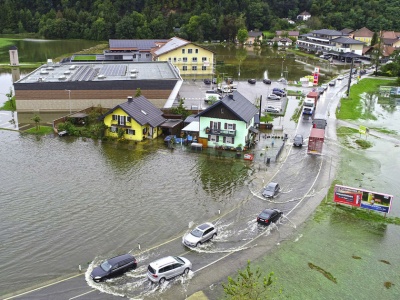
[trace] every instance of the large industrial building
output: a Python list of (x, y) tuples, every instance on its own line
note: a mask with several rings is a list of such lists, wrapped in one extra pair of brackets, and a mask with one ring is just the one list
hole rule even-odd
[(139, 88), (142, 95), (159, 108), (170, 108), (177, 96), (182, 83), (182, 79), (177, 68), (167, 61), (157, 62), (109, 62), (105, 61), (97, 62), (78, 62), (54, 63), (49, 62), (14, 83), (16, 103), (18, 112), (31, 111), (74, 111), (93, 106), (113, 107), (126, 101), (128, 96), (134, 96)]

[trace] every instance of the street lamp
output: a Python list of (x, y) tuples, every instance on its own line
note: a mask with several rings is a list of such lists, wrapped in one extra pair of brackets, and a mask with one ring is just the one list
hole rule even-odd
[(71, 90), (64, 90), (68, 92), (69, 96), (69, 103), (70, 115), (72, 113), (71, 110)]
[(283, 66), (284, 60), (282, 60), (282, 65), (281, 74), (282, 79), (283, 77)]

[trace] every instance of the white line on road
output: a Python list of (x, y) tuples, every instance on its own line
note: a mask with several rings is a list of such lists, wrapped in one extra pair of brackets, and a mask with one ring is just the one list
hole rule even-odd
[(71, 298), (69, 298), (69, 300), (76, 299), (80, 297), (93, 292), (97, 290), (92, 289), (94, 290), (91, 290), (87, 292), (76, 296)]
[(57, 284), (71, 279), (82, 275), (85, 273), (81, 273), (83, 274), (78, 274), (53, 283), (45, 285), (35, 289), (27, 291), (23, 293), (6, 298), (4, 300), (12, 299), (28, 294), (33, 292), (36, 291), (40, 290), (47, 287), (52, 286)]

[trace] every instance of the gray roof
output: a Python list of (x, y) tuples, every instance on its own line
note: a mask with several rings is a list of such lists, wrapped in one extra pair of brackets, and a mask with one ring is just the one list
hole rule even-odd
[(192, 43), (188, 41), (177, 37), (173, 37), (164, 45), (155, 51), (154, 52), (155, 55), (158, 56), (176, 49), (180, 47)]
[(179, 75), (174, 67), (169, 62), (92, 62), (56, 63), (50, 63), (43, 65), (17, 82), (31, 83), (42, 82), (74, 82), (81, 81), (85, 82), (98, 81), (129, 81), (159, 79), (180, 79)]
[(262, 32), (260, 31), (249, 31), (248, 34), (249, 37), (258, 37), (262, 36)]
[(366, 43), (362, 42), (361, 41), (346, 37), (337, 37), (339, 38), (332, 39), (331, 42), (339, 43), (344, 44), (364, 44)]
[(183, 121), (186, 123), (190, 123), (194, 121), (198, 121), (198, 119), (197, 115), (193, 114), (191, 115), (190, 115)]
[(112, 109), (107, 112), (103, 117), (103, 118), (107, 115), (112, 113), (115, 109), (120, 108), (125, 111), (128, 115), (141, 125), (149, 124), (151, 127), (155, 127), (159, 126), (167, 120), (162, 116), (163, 112), (152, 104), (152, 103), (143, 96), (138, 97), (134, 98), (130, 101), (125, 102), (116, 106)]
[(231, 95), (227, 95), (221, 100), (216, 102), (205, 110), (197, 115), (200, 116), (206, 112), (212, 110), (216, 107), (221, 106), (221, 105), (225, 107), (237, 116), (239, 120), (241, 120), (247, 123), (258, 113), (258, 109), (245, 97), (237, 91), (234, 91)]
[(343, 32), (334, 30), (324, 29), (320, 29), (322, 30), (316, 30), (311, 32), (314, 34), (320, 35), (335, 36), (339, 36), (346, 35)]
[(168, 41), (167, 39), (148, 39), (150, 40), (142, 39), (137, 40), (125, 39), (122, 40), (118, 39), (110, 39), (109, 42), (110, 49), (113, 50), (114, 48), (119, 49), (134, 49), (150, 51), (151, 49), (156, 47), (156, 42), (160, 42), (164, 43)]

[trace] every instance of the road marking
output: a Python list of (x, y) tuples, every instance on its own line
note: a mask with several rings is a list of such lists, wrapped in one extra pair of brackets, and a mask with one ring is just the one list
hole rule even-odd
[(92, 290), (87, 292), (76, 296), (71, 298), (69, 298), (69, 300), (76, 299), (80, 297), (93, 292), (97, 290), (94, 289)]
[(68, 278), (63, 279), (53, 283), (48, 284), (32, 290), (27, 291), (23, 293), (6, 298), (3, 300), (13, 299), (27, 294), (36, 291), (40, 290), (44, 288), (52, 286), (65, 281), (75, 278), (84, 274), (83, 272), (82, 274), (78, 274), (70, 277)]

